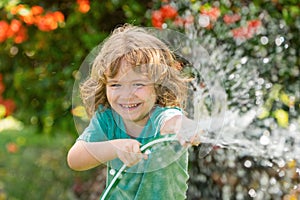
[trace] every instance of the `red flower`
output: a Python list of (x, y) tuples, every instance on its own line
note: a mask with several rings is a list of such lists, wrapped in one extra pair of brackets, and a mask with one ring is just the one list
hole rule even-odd
[(57, 11), (55, 12), (50, 12), (43, 16), (37, 16), (36, 25), (39, 29), (39, 30), (44, 31), (50, 31), (54, 30), (58, 27), (58, 23), (64, 21), (64, 16), (61, 12)]
[(6, 147), (6, 148), (9, 153), (17, 153), (19, 149), (17, 144), (13, 142), (11, 142), (7, 144)]
[(13, 38), (14, 42), (16, 43), (20, 43), (24, 42), (27, 38), (27, 32), (26, 28), (22, 25), (22, 22), (16, 19), (13, 19), (10, 24), (4, 21), (0, 21), (0, 42), (4, 42), (7, 38)]
[(9, 25), (6, 21), (2, 20), (0, 22), (0, 42), (4, 42), (7, 38), (7, 32), (9, 28)]
[(40, 6), (32, 6), (31, 8), (31, 12), (33, 16), (40, 15), (44, 12), (44, 8)]
[(5, 99), (0, 99), (0, 104), (4, 106), (6, 111), (5, 116), (8, 116), (12, 114), (16, 108), (16, 106), (13, 100), (12, 99), (8, 99), (4, 100)]
[(242, 27), (236, 28), (232, 30), (231, 31), (233, 35), (234, 38), (239, 39), (248, 39), (252, 37), (256, 33), (258, 29), (261, 25), (261, 21), (259, 20), (249, 20), (246, 27)]
[(223, 20), (227, 25), (230, 24), (234, 23), (240, 20), (241, 18), (242, 17), (238, 14), (228, 15), (230, 14), (225, 14), (223, 18)]
[(155, 10), (157, 11), (153, 11), (152, 13), (151, 22), (152, 20), (152, 25), (157, 28), (162, 28), (162, 23), (163, 25), (164, 19), (162, 13), (160, 10)]
[(52, 13), (53, 16), (56, 22), (64, 22), (64, 17), (63, 13), (59, 11), (56, 11)]
[(87, 13), (90, 9), (90, 4), (89, 0), (77, 0), (77, 3), (79, 7), (78, 6), (78, 11), (82, 13)]
[(162, 12), (162, 17), (165, 19), (173, 19), (178, 15), (177, 10), (178, 9), (176, 9), (170, 5), (164, 5), (160, 8), (161, 14)]
[(22, 26), (18, 32), (16, 34), (14, 38), (14, 42), (18, 44), (22, 43), (28, 39), (27, 30), (26, 28)]
[(174, 25), (179, 27), (183, 27), (185, 23), (185, 19), (181, 17), (176, 17), (174, 21)]
[[(177, 9), (168, 4), (169, 5), (164, 5), (158, 10), (153, 11), (151, 17), (152, 25), (157, 28), (162, 28), (163, 23), (168, 19), (175, 19), (175, 21), (178, 14)], [(180, 20), (181, 19), (176, 19), (180, 21), (175, 22), (177, 23), (181, 23)]]
[(261, 25), (261, 21), (257, 19), (253, 20), (248, 21), (247, 25), (248, 23), (248, 29), (252, 30), (252, 31), (256, 32), (257, 30)]
[(22, 25), (21, 21), (14, 19), (13, 19), (10, 24), (10, 28), (13, 33), (14, 34), (20, 31), (20, 30), (22, 26)]
[[(36, 20), (36, 17), (44, 13), (44, 11), (43, 7), (39, 6), (35, 5), (37, 6), (32, 6), (31, 8), (27, 8), (23, 6), (19, 8), (17, 7), (14, 9), (17, 11), (13, 11), (13, 13), (18, 12), (15, 14), (18, 14), (20, 19), (24, 22), (29, 25), (31, 25), (35, 24)], [(26, 9), (28, 11), (24, 13), (16, 10), (20, 10), (22, 9)]]
[(239, 39), (247, 39), (253, 36), (249, 33), (247, 28), (245, 27), (237, 27), (239, 28), (232, 29), (231, 32), (234, 38)]
[(174, 21), (174, 25), (180, 27), (188, 26), (194, 23), (194, 17), (191, 15), (188, 16), (184, 18), (177, 16)]
[(185, 25), (190, 25), (194, 23), (194, 17), (191, 15), (190, 15), (186, 17), (185, 20)]
[(216, 21), (220, 15), (221, 13), (219, 8), (217, 7), (210, 7), (208, 8), (203, 6), (200, 8), (200, 12), (201, 14), (209, 16), (209, 17), (212, 21)]
[(15, 15), (19, 14), (19, 13), (22, 9), (26, 9), (25, 5), (21, 4), (16, 5), (18, 6), (13, 7), (10, 9), (10, 13), (13, 15)]

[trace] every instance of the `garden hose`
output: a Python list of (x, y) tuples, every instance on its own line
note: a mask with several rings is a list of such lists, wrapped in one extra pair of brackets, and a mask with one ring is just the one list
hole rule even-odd
[[(149, 142), (141, 147), (141, 152), (143, 152), (154, 145), (159, 143), (173, 141), (178, 141), (176, 135), (171, 135), (173, 136), (165, 137), (161, 138), (153, 140), (154, 141)], [(124, 170), (125, 170), (127, 166), (124, 163), (123, 165), (114, 177), (107, 188), (106, 187), (105, 191), (102, 196), (100, 200), (105, 200), (112, 187), (113, 187), (116, 181), (120, 176)]]

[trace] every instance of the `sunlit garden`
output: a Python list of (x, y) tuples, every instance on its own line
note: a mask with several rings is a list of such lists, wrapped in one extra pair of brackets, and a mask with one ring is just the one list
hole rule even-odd
[[(189, 187), (186, 199), (222, 199), (293, 200), (300, 199), (300, 36), (300, 0), (282, 0), (242, 1), (228, 0), (208, 1), (186, 0), (177, 1), (167, 0), (138, 1), (134, 0), (125, 1), (55, 0), (48, 1), (28, 0), (1, 0), (0, 6), (0, 200), (54, 199), (85, 200), (97, 200), (105, 187), (106, 171), (105, 165), (83, 172), (72, 171), (68, 166), (66, 159), (68, 151), (79, 135), (76, 119), (87, 123), (86, 113), (81, 104), (74, 104), (74, 82), (80, 78), (79, 69), (88, 54), (108, 36), (114, 28), (126, 23), (161, 30), (171, 29), (184, 35), (188, 41), (182, 49), (189, 55), (191, 68), (186, 71), (199, 75), (199, 88), (204, 88), (217, 82), (227, 96), (221, 99), (217, 94), (211, 101), (223, 108), (222, 120), (218, 121), (218, 134), (213, 135), (213, 143), (203, 144), (203, 148), (195, 147), (189, 148)], [(193, 112), (199, 113), (200, 118), (208, 113), (214, 115), (209, 103), (205, 102), (202, 94), (195, 93), (190, 101)], [(196, 53), (203, 49), (208, 53), (208, 66), (196, 66), (200, 56)], [(204, 156), (203, 149), (207, 150)]]

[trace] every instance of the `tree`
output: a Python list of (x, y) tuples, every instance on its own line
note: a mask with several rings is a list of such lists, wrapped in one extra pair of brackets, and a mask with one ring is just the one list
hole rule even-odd
[(131, 1), (124, 3), (117, 1), (96, 1), (82, 0), (72, 1), (68, 0), (60, 1), (18, 1), (7, 1), (0, 2), (0, 14), (1, 18), (0, 23), (0, 67), (3, 78), (3, 82), (10, 87), (5, 92), (4, 97), (13, 99), (16, 105), (16, 109), (14, 115), (26, 125), (33, 125), (39, 128), (40, 132), (47, 133), (59, 130), (66, 130), (70, 132), (76, 133), (73, 122), (71, 112), (72, 108), (71, 101), (72, 89), (76, 72), (79, 68), (81, 63), (91, 50), (101, 42), (110, 32), (113, 28), (126, 22), (131, 22), (137, 24), (144, 24), (146, 18), (142, 17), (147, 5), (142, 1), (137, 2)]

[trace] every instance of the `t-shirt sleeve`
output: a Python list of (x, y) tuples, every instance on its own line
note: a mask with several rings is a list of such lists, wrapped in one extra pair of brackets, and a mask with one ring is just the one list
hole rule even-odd
[(107, 136), (108, 128), (109, 125), (107, 124), (108, 120), (104, 120), (107, 119), (107, 113), (97, 111), (91, 119), (89, 124), (85, 129), (82, 134), (78, 137), (77, 141), (80, 140), (82, 140), (88, 142), (93, 142), (106, 141), (108, 140)]
[(163, 112), (163, 120), (164, 122), (170, 120), (172, 117), (177, 116), (182, 116), (183, 114), (183, 112), (179, 109), (175, 108), (171, 108), (166, 110)]
[(175, 108), (158, 107), (154, 113), (153, 112), (152, 118), (154, 118), (155, 124), (157, 127), (161, 127), (164, 123), (172, 118), (172, 117), (177, 116), (182, 116), (183, 114), (182, 110), (178, 109), (180, 108), (173, 107)]

